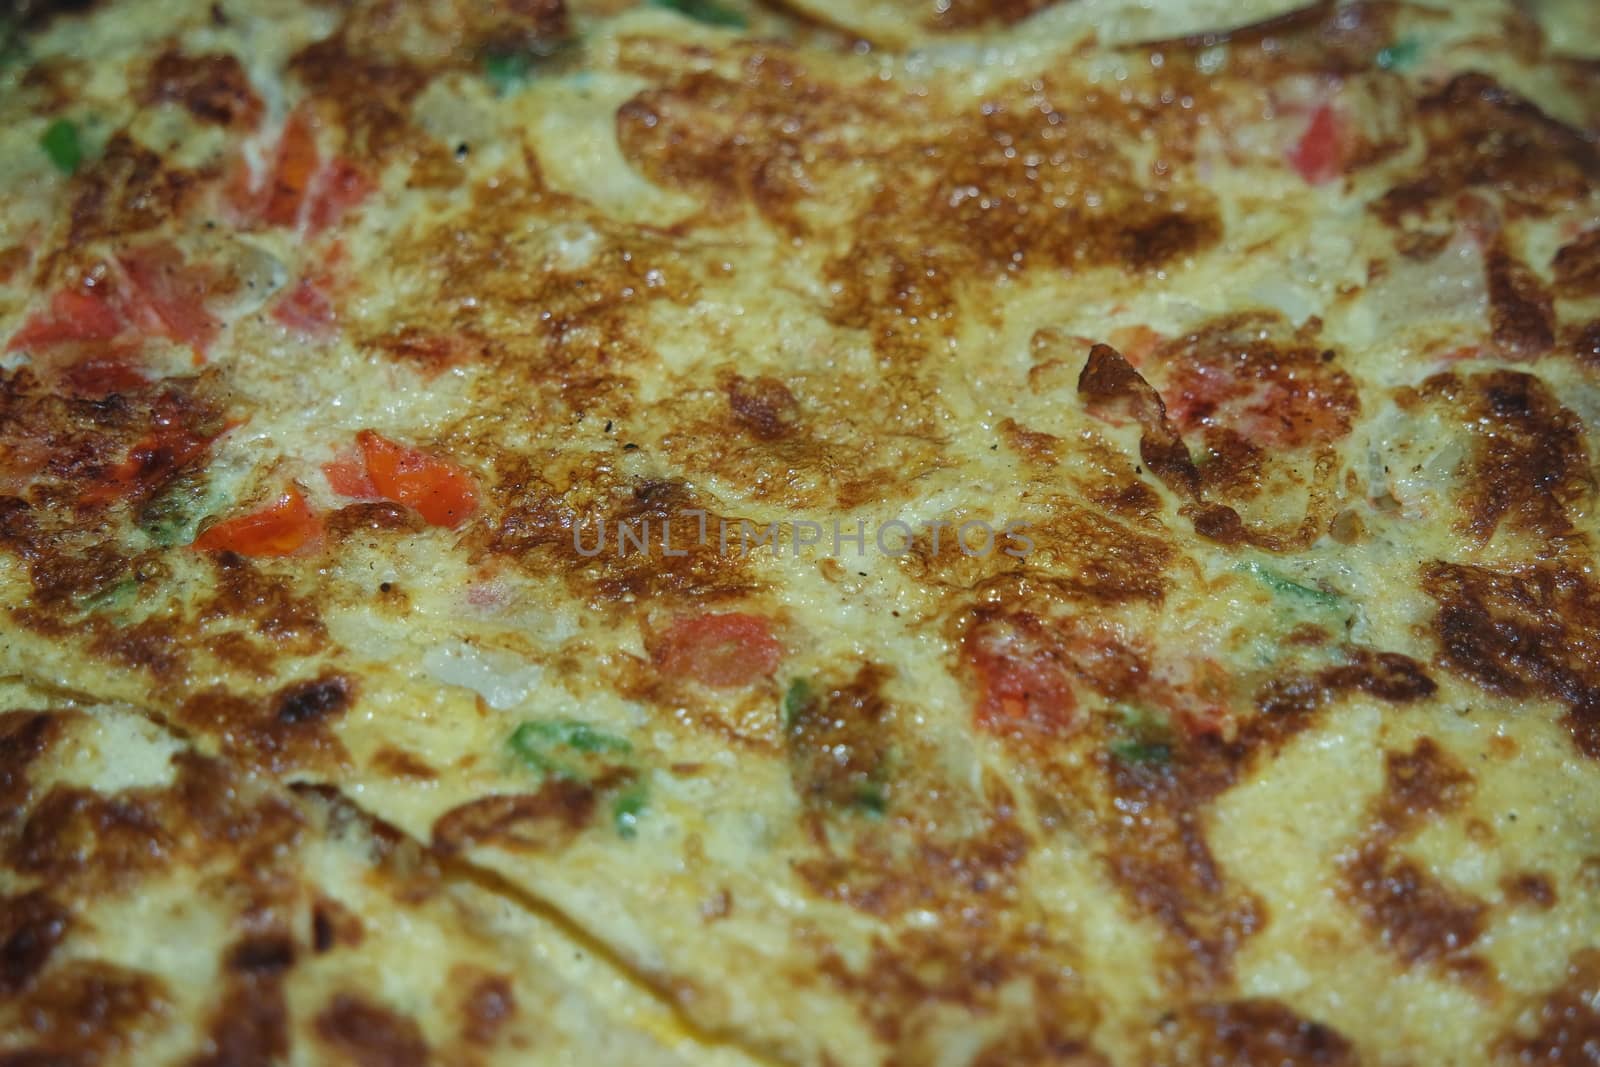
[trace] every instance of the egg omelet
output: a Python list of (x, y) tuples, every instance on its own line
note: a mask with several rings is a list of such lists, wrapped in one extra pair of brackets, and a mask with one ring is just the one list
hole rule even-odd
[(13, 4), (0, 29), (0, 721), (0, 1064), (141, 1064), (1279, 1065), (1592, 1064), (1600, 1036), (1600, 598), (1592, 428), (1600, 418), (1600, 34), (1590, 4), (1551, 0), (1156, 3), (1151, 0), (109, 0)]

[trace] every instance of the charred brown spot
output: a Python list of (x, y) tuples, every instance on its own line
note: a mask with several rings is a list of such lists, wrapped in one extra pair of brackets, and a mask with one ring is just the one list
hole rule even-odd
[[(1203, 828), (1204, 803), (1236, 774), (1230, 762), (1243, 754), (1217, 749), (1218, 763), (1200, 771), (1136, 766), (1117, 760), (1110, 769), (1111, 794), (1126, 816), (1108, 813), (1102, 824), (1103, 860), (1115, 881), (1136, 907), (1159, 922), (1167, 930), (1178, 957), (1173, 961), (1179, 974), (1206, 981), (1229, 975), (1235, 953), (1266, 920), (1263, 903), (1251, 892), (1229, 884), (1210, 851)], [(1209, 780), (1211, 774), (1225, 775), (1223, 780)]]
[(130, 1045), (137, 1047), (143, 1033), (159, 1024), (159, 1016), (171, 1008), (165, 985), (154, 975), (96, 960), (73, 960), (48, 970), (20, 999), (21, 1034), (55, 1057), (50, 1063), (96, 1063), (113, 1050)]
[(123, 242), (179, 216), (197, 186), (194, 174), (168, 165), (159, 154), (138, 144), (126, 132), (114, 133), (101, 156), (88, 165), (75, 180), (75, 194), (70, 210), (69, 248), (80, 248), (101, 238)]
[(1583, 1067), (1594, 1062), (1594, 1050), (1600, 1047), (1600, 951), (1591, 948), (1580, 951), (1569, 960), (1566, 982), (1548, 993), (1538, 1005), (1533, 1025), (1528, 1031), (1514, 1030), (1503, 1035), (1496, 1044), (1496, 1052), (1520, 1065), (1554, 1065)]
[(155, 60), (143, 89), (142, 100), (145, 104), (178, 103), (201, 121), (246, 129), (254, 127), (259, 121), (263, 106), (238, 58), (230, 53), (191, 55), (176, 51), (166, 51)]
[(58, 786), (49, 791), (29, 815), (9, 854), (10, 861), (18, 870), (44, 878), (53, 883), (67, 883), (83, 879), (123, 879), (161, 864), (175, 847), (175, 838), (162, 824), (150, 800), (143, 796), (105, 796), (86, 789)]
[(1180, 435), (1168, 416), (1166, 406), (1160, 395), (1122, 355), (1108, 345), (1096, 344), (1092, 349), (1078, 381), (1078, 392), (1089, 412), (1101, 417), (1122, 417), (1137, 420), (1143, 431), (1140, 444), (1141, 458), (1146, 466), (1174, 492), (1188, 499), (1197, 499), (1200, 484), (1198, 472)]
[(438, 778), (438, 772), (418, 755), (392, 746), (384, 746), (373, 756), (373, 765), (376, 770), (390, 777), (412, 779), (422, 781), (432, 780)]
[(415, 511), (402, 505), (386, 502), (360, 502), (342, 506), (329, 514), (324, 521), (324, 528), (329, 537), (343, 539), (362, 532), (416, 532), (425, 528), (425, 522)]
[(1555, 343), (1555, 324), (1553, 303), (1538, 276), (1510, 251), (1503, 238), (1493, 243), (1486, 255), (1485, 265), (1493, 340), (1503, 355), (1512, 360), (1530, 360), (1548, 353)]
[(1498, 191), (1516, 211), (1545, 215), (1585, 196), (1593, 187), (1594, 175), (1600, 172), (1600, 152), (1591, 138), (1555, 119), (1482, 73), (1457, 74), (1446, 86), (1420, 100), (1419, 115), (1428, 144), (1427, 157), (1419, 173), (1378, 200), (1377, 209), (1385, 219), (1397, 225), (1405, 216), (1418, 214), (1472, 186)]
[[(875, 938), (870, 953), (859, 966), (848, 965), (828, 946), (821, 950), (820, 971), (859, 1003), (876, 1036), (894, 1051), (890, 1063), (933, 1063), (952, 1039), (978, 1032), (997, 1033), (975, 1061), (989, 1065), (1056, 1062), (1101, 1067), (1088, 1038), (1096, 1020), (1094, 1004), (1062, 960), (1061, 949), (1040, 933), (992, 925), (971, 929), (954, 920), (941, 928), (908, 930), (891, 943)], [(1035, 1007), (1026, 1014), (1007, 1009), (1007, 993), (1018, 992)], [(960, 1025), (969, 1018), (991, 1024), (976, 1031)], [(948, 1029), (952, 1016), (959, 1021), (954, 1032)], [(1056, 1052), (1065, 1059), (1048, 1058)]]
[(294, 942), (285, 935), (261, 935), (243, 940), (234, 945), (227, 953), (225, 965), (229, 971), (261, 976), (275, 974), (286, 970), (292, 966), (296, 958)]
[(1261, 998), (1184, 1006), (1159, 1026), (1154, 1043), (1158, 1051), (1152, 1061), (1171, 1067), (1206, 1067), (1225, 1064), (1235, 1067), (1354, 1067), (1359, 1061), (1350, 1042), (1330, 1026), (1303, 1018), (1279, 1001)]
[(1576, 299), (1600, 296), (1600, 227), (1585, 232), (1559, 250), (1552, 263), (1555, 293), (1559, 296)]
[(1132, 223), (1117, 233), (1113, 243), (1117, 260), (1136, 270), (1153, 270), (1205, 249), (1214, 243), (1219, 235), (1219, 225), (1214, 217), (1199, 214), (1165, 213)]
[(1256, 697), (1257, 706), (1265, 714), (1278, 714), (1287, 711), (1307, 712), (1323, 706), (1343, 693), (1359, 691), (1392, 703), (1408, 703), (1431, 696), (1438, 687), (1420, 663), (1402, 654), (1354, 648), (1346, 651), (1350, 662), (1308, 675), (1294, 675), (1273, 679), (1264, 685)]
[(1052, 466), (1059, 461), (1064, 442), (1053, 435), (1039, 431), (1032, 430), (1012, 419), (1008, 418), (1001, 421), (999, 429), (1008, 447), (1029, 461), (1044, 467)]
[(1600, 760), (1600, 638), (1600, 592), (1580, 571), (1557, 564), (1538, 564), (1503, 573), (1484, 568), (1434, 562), (1422, 567), (1422, 589), (1440, 605), (1433, 626), (1446, 664), (1488, 690), (1511, 697), (1542, 696), (1568, 704), (1565, 723), (1580, 753)]
[(796, 203), (805, 196), (821, 159), (839, 159), (848, 151), (839, 131), (866, 106), (809, 76), (786, 57), (770, 56), (763, 63), (749, 67), (740, 82), (709, 72), (684, 73), (668, 86), (645, 90), (620, 107), (616, 118), (618, 142), (631, 161), (656, 183), (710, 195), (718, 208), (747, 197), (763, 215), (787, 230), (798, 232), (806, 227)]
[[(1218, 242), (1223, 227), (1207, 196), (1199, 190), (1157, 187), (1135, 197), (1132, 165), (1117, 146), (1124, 133), (1104, 109), (1106, 101), (1094, 87), (1081, 87), (1073, 99), (986, 102), (980, 114), (956, 117), (938, 138), (909, 140), (881, 159), (886, 179), (850, 228), (855, 240), (847, 252), (829, 263), (826, 277), (841, 293), (832, 316), (842, 325), (868, 328), (880, 351), (915, 359), (952, 327), (970, 287), (1037, 270), (1077, 270), (1110, 263), (1138, 271), (1167, 267)], [(1176, 156), (1185, 152), (1181, 142), (1170, 146)], [(1184, 134), (1163, 129), (1177, 141)]]
[(283, 1060), (289, 1052), (289, 1014), (280, 976), (275, 972), (259, 974), (246, 972), (231, 979), (210, 1021), (206, 1046), (189, 1060), (185, 1067), (268, 1067)]
[(1550, 877), (1542, 872), (1523, 872), (1505, 876), (1501, 882), (1501, 888), (1508, 902), (1512, 904), (1547, 910), (1557, 904), (1557, 891)]
[(145, 671), (158, 680), (166, 680), (177, 676), (188, 655), (180, 640), (180, 629), (168, 618), (154, 617), (123, 627), (98, 626), (90, 645), (93, 651), (124, 667)]
[(276, 654), (308, 654), (319, 649), (326, 639), (326, 630), (316, 601), (296, 594), (288, 577), (268, 572), (254, 561), (231, 552), (219, 552), (210, 556), (216, 577), (208, 598), (201, 602), (197, 616), (202, 622), (227, 621), (244, 626)]
[(849, 683), (790, 702), (799, 705), (785, 710), (790, 716), (785, 727), (790, 756), (791, 775), (797, 793), (808, 806), (827, 812), (855, 809), (882, 811), (887, 803), (887, 767), (890, 705), (879, 691), (889, 672), (875, 664), (863, 665)]
[(427, 72), (406, 58), (386, 56), (353, 40), (350, 33), (338, 33), (308, 45), (292, 57), (288, 66), (337, 119), (347, 134), (347, 148), (355, 158), (378, 164), (417, 138), (409, 116), (410, 103), (428, 82)]
[(589, 824), (594, 814), (597, 799), (594, 788), (567, 779), (551, 778), (534, 794), (507, 794), (488, 796), (451, 809), (436, 820), (432, 832), (433, 849), (448, 855), (472, 849), (480, 845), (494, 845), (516, 849), (533, 850), (558, 846)]
[(1572, 356), (1580, 363), (1591, 368), (1600, 367), (1600, 320), (1596, 320), (1570, 330), (1564, 340)]
[[(1140, 461), (1186, 503), (1179, 509), (1201, 536), (1224, 545), (1248, 544), (1271, 551), (1284, 551), (1314, 541), (1325, 523), (1314, 511), (1292, 527), (1276, 528), (1246, 521), (1237, 508), (1281, 483), (1271, 481), (1282, 466), (1291, 481), (1305, 481), (1290, 450), (1305, 449), (1312, 454), (1304, 463), (1315, 474), (1328, 443), (1347, 435), (1359, 405), (1353, 380), (1337, 366), (1330, 351), (1317, 344), (1315, 320), (1291, 335), (1279, 316), (1255, 312), (1210, 321), (1189, 334), (1158, 345), (1149, 364), (1164, 369), (1168, 382), (1165, 396), (1111, 346), (1095, 345), (1079, 379), (1078, 392), (1090, 413), (1114, 421), (1128, 417), (1141, 424)], [(1208, 454), (1203, 468), (1198, 465), (1179, 430), (1203, 428)]]
[(1177, 954), (1172, 962), (1181, 981), (1212, 981), (1229, 975), (1235, 953), (1267, 920), (1264, 905), (1250, 890), (1231, 884), (1213, 856), (1203, 831), (1207, 805), (1314, 723), (1336, 689), (1368, 688), (1394, 694), (1386, 699), (1411, 699), (1423, 686), (1403, 656), (1385, 663), (1357, 652), (1354, 669), (1342, 675), (1273, 681), (1257, 697), (1260, 713), (1242, 723), (1232, 740), (1206, 733), (1177, 742), (1168, 762), (1143, 763), (1107, 758), (1108, 807), (1096, 814), (1101, 858), (1119, 886), (1139, 909), (1157, 920), (1167, 930)]
[(33, 762), (45, 754), (60, 735), (60, 724), (55, 716), (44, 712), (12, 711), (0, 714), (0, 825), (22, 808), (29, 792), (28, 769)]
[(467, 988), (461, 1004), (462, 1035), (467, 1041), (481, 1045), (488, 1045), (494, 1042), (503, 1026), (515, 1016), (517, 1009), (517, 1000), (511, 981), (504, 975), (484, 974), (469, 983), (461, 982)]
[(349, 756), (333, 730), (335, 722), (349, 706), (352, 684), (341, 675), (332, 675), (312, 681), (290, 684), (266, 700), (244, 696), (219, 688), (202, 690), (189, 697), (177, 710), (177, 722), (220, 741), (230, 755), (252, 765), (277, 772), (299, 767), (341, 766)]
[(314, 951), (321, 954), (340, 946), (357, 946), (364, 940), (365, 932), (359, 916), (339, 902), (330, 898), (320, 898), (312, 905), (312, 942)]
[(6, 509), (6, 544), (28, 562), (35, 585), (52, 608), (67, 594), (93, 591), (75, 585), (84, 567), (77, 559), (86, 550), (104, 560), (118, 555), (100, 539), (63, 544), (64, 537), (96, 533), (106, 504), (121, 499), (140, 505), (189, 470), (203, 464), (211, 441), (225, 428), (214, 375), (171, 379), (103, 396), (85, 397), (43, 379), (27, 367), (0, 375), (0, 473), (27, 486), (24, 499)]
[(413, 326), (406, 326), (386, 333), (372, 339), (371, 343), (391, 358), (414, 367), (425, 376), (432, 377), (455, 365), (483, 358), (487, 342), (475, 337), (454, 333), (446, 335), (432, 332)]
[[(1144, 532), (1064, 497), (1049, 500), (1050, 509), (1030, 523), (1026, 532), (1034, 547), (1021, 561), (1027, 572), (1052, 585), (1062, 596), (1109, 605), (1132, 602), (1160, 603), (1170, 586), (1168, 571), (1176, 558), (1168, 539)], [(1004, 541), (994, 546), (988, 560), (1010, 562)]]
[(736, 375), (730, 376), (725, 386), (730, 410), (735, 420), (757, 439), (765, 441), (778, 440), (792, 433), (798, 414), (798, 404), (788, 388), (776, 378), (768, 377), (748, 379)]
[(1461, 503), (1470, 531), (1480, 539), (1488, 540), (1502, 524), (1551, 537), (1564, 535), (1572, 529), (1571, 512), (1594, 492), (1585, 432), (1581, 420), (1558, 400), (1549, 386), (1536, 376), (1517, 371), (1499, 370), (1465, 379), (1450, 373), (1428, 379), (1422, 393), (1443, 398), (1461, 410), (1471, 431), (1473, 449)]
[(359, 1067), (423, 1067), (429, 1061), (430, 1051), (416, 1022), (355, 993), (341, 993), (334, 996), (315, 1020), (316, 1032), (325, 1045)]
[(1398, 846), (1424, 827), (1433, 816), (1459, 811), (1469, 800), (1474, 784), (1471, 774), (1429, 738), (1423, 738), (1408, 752), (1391, 751), (1387, 754), (1385, 787), (1371, 807), (1372, 823), (1350, 858), (1342, 861), (1345, 894), (1365, 924), (1381, 934), (1387, 947), (1409, 964), (1436, 963), (1469, 977), (1478, 973), (1479, 963), (1465, 954), (1485, 928), (1488, 905), (1442, 883), (1413, 860), (1398, 853)]
[[(796, 870), (819, 897), (843, 903), (878, 918), (901, 916), (914, 909), (941, 914), (951, 921), (985, 908), (1012, 891), (1032, 844), (1027, 835), (1011, 818), (1002, 798), (982, 812), (961, 811), (962, 819), (971, 823), (972, 831), (958, 833), (940, 823), (938, 814), (896, 812), (895, 829), (906, 841), (899, 844), (870, 829), (857, 835), (846, 848), (833, 845), (819, 826), (814, 833), (823, 855), (796, 863)], [(935, 797), (916, 797), (916, 801), (943, 812), (954, 813), (954, 806)]]
[(0, 1002), (26, 989), (43, 969), (69, 928), (71, 915), (41, 888), (18, 896), (0, 898)]
[[(492, 550), (518, 558), (524, 565), (562, 574), (574, 594), (591, 602), (614, 603), (656, 598), (684, 598), (704, 603), (748, 593), (755, 584), (737, 547), (738, 521), (719, 514), (679, 481), (648, 481), (607, 491), (579, 490), (564, 499), (540, 481), (536, 472), (518, 469), (514, 496), (490, 542)], [(648, 533), (648, 548), (622, 550), (620, 529), (624, 526), (640, 545)], [(730, 533), (730, 551), (720, 549), (717, 536), (725, 523)], [(662, 530), (670, 523), (672, 554), (662, 551)], [(705, 510), (706, 538), (699, 538), (700, 523), (689, 513)]]
[(1339, 366), (1337, 354), (1321, 343), (1317, 319), (1295, 330), (1278, 313), (1252, 312), (1223, 316), (1156, 347), (1149, 364), (1161, 369), (1167, 381), (1162, 394), (1175, 424), (1183, 431), (1202, 426), (1235, 430), (1255, 445), (1275, 449), (1296, 449), (1336, 441), (1348, 434), (1360, 407), (1354, 380)]
[(274, 712), (277, 722), (289, 728), (309, 724), (321, 725), (328, 719), (339, 716), (350, 707), (353, 685), (344, 675), (330, 675), (312, 681), (290, 685), (279, 692), (274, 699)]

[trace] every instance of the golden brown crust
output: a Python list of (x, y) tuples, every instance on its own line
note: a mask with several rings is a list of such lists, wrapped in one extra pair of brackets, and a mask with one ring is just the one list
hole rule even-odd
[[(0, 717), (0, 1053), (93, 1062), (660, 1062), (846, 1064), (1471, 1062), (1575, 1056), (1594, 910), (1587, 827), (1600, 812), (1591, 454), (1596, 327), (1594, 94), (1536, 16), (1505, 1), (1312, 3), (1286, 16), (1144, 32), (1118, 3), (862, 4), (869, 47), (769, 4), (283, 2), (271, 20), (203, 4), (53, 18), (28, 33), (26, 71), (0, 63), (1, 134), (19, 179), (0, 209), (0, 672), (82, 708)], [(562, 1024), (572, 991), (531, 979), (517, 936), (533, 918), (563, 928), (584, 951), (546, 950), (616, 1010)], [(171, 899), (200, 908), (191, 958), (139, 953), (131, 910)], [(127, 1041), (71, 1031), (74, 1011), (115, 1015)], [(394, 929), (414, 931), (420, 959), (396, 964)]]

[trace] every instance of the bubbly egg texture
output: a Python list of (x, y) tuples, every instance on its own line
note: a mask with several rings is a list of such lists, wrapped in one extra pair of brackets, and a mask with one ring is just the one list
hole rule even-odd
[(514, 0), (226, 0), (20, 6), (0, 30), (0, 612), (0, 1061), (85, 1063), (1374, 1065), (1590, 1063), (1600, 1026), (1600, 612), (1590, 428), (1600, 416), (1600, 40), (1583, 3), (1163, 3), (1146, 0)]

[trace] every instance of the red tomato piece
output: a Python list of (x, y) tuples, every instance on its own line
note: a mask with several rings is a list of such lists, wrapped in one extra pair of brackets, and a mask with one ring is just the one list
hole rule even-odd
[(1222, 663), (1210, 657), (1186, 657), (1161, 665), (1158, 675), (1141, 693), (1141, 700), (1164, 711), (1169, 721), (1179, 727), (1185, 737), (1216, 736), (1230, 739), (1235, 729), (1235, 719), (1229, 708), (1234, 704), (1233, 677)]
[(347, 160), (335, 157), (318, 180), (310, 206), (307, 224), (309, 232), (314, 235), (339, 222), (347, 212), (360, 204), (373, 191), (373, 184), (367, 176)]
[(9, 341), (8, 350), (42, 348), (57, 344), (111, 340), (120, 334), (127, 323), (121, 311), (98, 289), (63, 289), (53, 296), (49, 310), (35, 313)]
[(148, 381), (139, 365), (126, 354), (114, 352), (110, 354), (95, 354), (79, 360), (64, 368), (62, 375), (75, 395), (98, 398), (131, 392), (145, 385)]
[(1152, 354), (1164, 339), (1163, 335), (1147, 326), (1141, 324), (1112, 330), (1109, 336), (1109, 342), (1132, 365), (1137, 367)]
[(302, 207), (320, 161), (315, 132), (308, 112), (304, 109), (298, 109), (288, 117), (277, 149), (272, 177), (265, 195), (262, 217), (268, 224), (289, 227), (297, 225)]
[(969, 638), (968, 655), (979, 680), (980, 694), (975, 714), (978, 727), (999, 732), (1015, 726), (1028, 726), (1054, 732), (1068, 730), (1075, 724), (1077, 704), (1067, 667), (1041, 621), (1028, 615), (1018, 615), (984, 624)]
[(169, 243), (161, 242), (125, 252), (119, 260), (134, 290), (135, 310), (142, 313), (150, 332), (183, 342), (203, 353), (220, 330), (220, 322), (205, 310), (205, 301), (215, 280), (213, 270), (187, 264), (178, 250)]
[(141, 489), (157, 483), (167, 474), (197, 458), (204, 453), (211, 440), (175, 426), (158, 426), (132, 447), (127, 457), (110, 472), (107, 481), (91, 488), (82, 495), (83, 502), (97, 503), (135, 494)]
[(156, 398), (151, 409), (151, 428), (130, 449), (125, 459), (107, 473), (105, 481), (87, 490), (81, 497), (83, 502), (92, 503), (143, 494), (159, 484), (175, 471), (204, 456), (215, 438), (232, 428), (232, 424), (219, 426), (210, 433), (197, 431), (190, 423), (192, 415), (178, 396), (168, 393)]
[(305, 337), (324, 337), (331, 333), (336, 317), (332, 303), (326, 293), (311, 281), (302, 279), (286, 296), (277, 301), (271, 313), (273, 319)]
[(1338, 177), (1343, 169), (1343, 134), (1341, 121), (1330, 105), (1325, 104), (1318, 108), (1300, 139), (1288, 155), (1289, 163), (1307, 183), (1314, 185), (1324, 184)]
[(203, 551), (230, 551), (249, 556), (276, 557), (291, 555), (312, 543), (322, 532), (322, 524), (297, 487), (291, 486), (277, 501), (257, 511), (222, 521), (210, 527), (195, 540), (193, 547)]
[(781, 661), (783, 649), (774, 636), (767, 620), (759, 616), (743, 613), (724, 613), (680, 618), (650, 644), (651, 658), (663, 672), (673, 677), (685, 677), (714, 688), (731, 688), (747, 685), (774, 672)]
[(457, 527), (474, 513), (477, 506), (476, 491), (472, 478), (464, 469), (450, 462), (393, 441), (373, 431), (363, 430), (356, 437), (371, 482), (381, 497), (414, 509), (429, 525)]
[(339, 495), (361, 500), (375, 500), (380, 498), (380, 494), (368, 475), (363, 456), (351, 449), (338, 453), (333, 460), (323, 465), (322, 469), (331, 489)]

